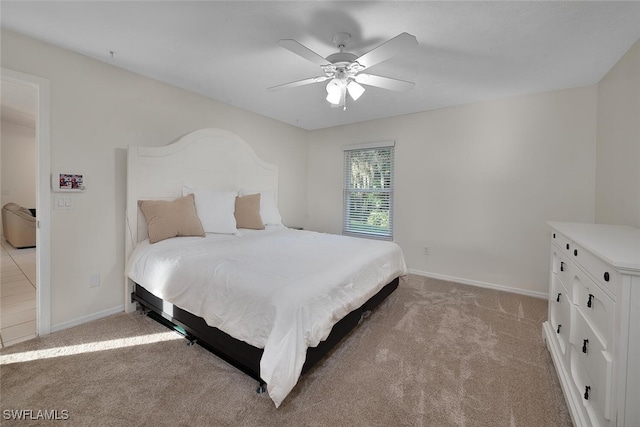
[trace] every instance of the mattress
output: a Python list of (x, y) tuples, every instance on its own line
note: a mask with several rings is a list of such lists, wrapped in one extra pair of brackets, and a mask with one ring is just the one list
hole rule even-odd
[(406, 274), (407, 270), (401, 249), (396, 243), (290, 229), (280, 226), (271, 226), (264, 230), (241, 230), (238, 235), (208, 234), (204, 237), (179, 237), (151, 244), (146, 240), (137, 245), (127, 264), (126, 275), (158, 297), (204, 319), (208, 325), (219, 329), (237, 339), (264, 350), (260, 365), (260, 374), (275, 405), (279, 406), (296, 384), (305, 361), (307, 348), (316, 346), (328, 336), (334, 324), (351, 311), (359, 307), (395, 277)]

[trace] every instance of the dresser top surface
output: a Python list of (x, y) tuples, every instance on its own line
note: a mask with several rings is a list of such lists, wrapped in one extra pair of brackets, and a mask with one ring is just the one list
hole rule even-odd
[(640, 229), (624, 226), (600, 224), (557, 222), (547, 222), (552, 228), (599, 257), (609, 264), (619, 269), (637, 273), (640, 273)]

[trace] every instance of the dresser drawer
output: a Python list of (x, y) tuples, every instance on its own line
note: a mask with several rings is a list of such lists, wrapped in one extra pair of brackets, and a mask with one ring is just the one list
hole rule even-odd
[(612, 338), (613, 328), (614, 302), (594, 281), (578, 268), (573, 268), (573, 275), (572, 284), (573, 290), (572, 295), (573, 299), (573, 303), (577, 305), (594, 330), (599, 339), (602, 343), (604, 348), (609, 348), (610, 342)]
[(555, 273), (565, 287), (569, 292), (570, 297), (572, 289), (571, 286), (571, 277), (572, 264), (567, 254), (559, 248), (552, 244), (551, 249), (551, 264), (552, 272)]
[(573, 393), (581, 399), (583, 407), (593, 427), (603, 427), (609, 425), (610, 411), (607, 414), (605, 418), (605, 406), (610, 405), (610, 391), (607, 397), (607, 390), (593, 380), (585, 367), (579, 359), (578, 353), (572, 347), (570, 366), (573, 383)]
[(552, 232), (552, 242), (562, 249), (565, 253), (569, 253), (569, 252), (572, 248), (572, 243), (570, 239), (569, 239), (561, 233), (558, 232), (554, 230)]
[(571, 257), (577, 262), (602, 285), (614, 300), (616, 295), (615, 283), (617, 283), (619, 279), (619, 273), (610, 266), (595, 256), (587, 250), (575, 244), (571, 250)]
[(567, 354), (569, 342), (571, 311), (571, 304), (566, 290), (555, 274), (552, 275), (550, 291), (551, 291), (549, 302), (549, 320), (552, 327), (555, 332), (555, 337), (557, 340), (560, 348), (563, 355)]
[(571, 357), (571, 366), (575, 365), (575, 369), (572, 368), (572, 376), (578, 390), (582, 393), (585, 405), (591, 406), (589, 417), (593, 420), (598, 420), (598, 424), (602, 425), (611, 419), (612, 367), (612, 359), (610, 353), (605, 350), (579, 309), (575, 309), (575, 315), (571, 333)]

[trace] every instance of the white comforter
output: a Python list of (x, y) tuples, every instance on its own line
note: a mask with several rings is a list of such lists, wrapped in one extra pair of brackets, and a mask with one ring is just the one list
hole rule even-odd
[(262, 231), (241, 230), (242, 236), (209, 234), (205, 237), (179, 237), (151, 244), (147, 240), (139, 243), (128, 261), (126, 275), (160, 298), (205, 319), (208, 325), (218, 328), (232, 336), (264, 350), (260, 365), (260, 377), (266, 382), (269, 394), (277, 408), (298, 381), (305, 360), (307, 348), (316, 346), (328, 336), (334, 324), (351, 311), (359, 307), (396, 276), (406, 274), (406, 266), (401, 249), (394, 243), (288, 229), (284, 227), (271, 227)]

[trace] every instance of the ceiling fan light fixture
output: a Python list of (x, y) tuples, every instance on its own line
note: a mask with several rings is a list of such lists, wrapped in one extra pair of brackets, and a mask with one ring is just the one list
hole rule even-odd
[(327, 94), (326, 100), (330, 103), (335, 105), (339, 105), (342, 97), (342, 88), (343, 84), (341, 80), (333, 78), (326, 86)]
[(358, 100), (361, 95), (365, 92), (365, 88), (356, 82), (352, 81), (347, 85), (347, 89), (349, 94), (354, 101)]
[(341, 100), (341, 93), (339, 92), (335, 92), (327, 95), (326, 100), (330, 103), (334, 105), (339, 105)]

